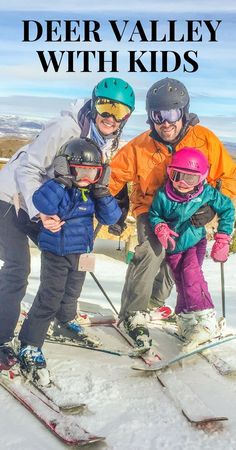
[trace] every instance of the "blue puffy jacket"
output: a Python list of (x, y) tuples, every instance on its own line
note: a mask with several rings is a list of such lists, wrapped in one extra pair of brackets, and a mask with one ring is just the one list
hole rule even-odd
[(54, 233), (48, 230), (43, 227), (39, 235), (39, 247), (43, 250), (45, 250), (61, 256), (74, 253), (87, 253), (92, 251), (94, 238), (93, 231), (93, 219), (94, 215), (101, 224), (109, 225), (117, 222), (121, 215), (121, 211), (116, 201), (112, 196), (108, 196), (94, 200), (92, 193), (86, 193), (86, 200), (82, 194), (82, 190), (75, 188), (67, 189), (62, 185), (53, 180), (49, 180), (40, 187), (33, 195), (33, 202), (38, 211), (47, 215), (58, 215), (65, 223), (59, 232)]
[(163, 222), (167, 223), (170, 229), (178, 233), (179, 237), (175, 238), (176, 246), (173, 251), (167, 250), (168, 253), (176, 253), (187, 250), (189, 248), (197, 244), (200, 240), (206, 236), (206, 232), (205, 227), (196, 227), (192, 225), (190, 220), (193, 214), (202, 206), (206, 204), (210, 205), (217, 214), (219, 218), (218, 228), (218, 232), (230, 235), (233, 230), (235, 210), (233, 203), (230, 199), (206, 183), (202, 193), (189, 201), (179, 202), (171, 200), (167, 195), (164, 187), (159, 190), (154, 198), (149, 214), (149, 220), (154, 231), (156, 224)]

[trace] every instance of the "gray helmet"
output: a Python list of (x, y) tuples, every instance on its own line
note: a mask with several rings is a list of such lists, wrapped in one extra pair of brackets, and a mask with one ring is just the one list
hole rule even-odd
[(159, 111), (163, 110), (165, 111), (173, 109), (183, 109), (183, 115), (188, 114), (189, 104), (190, 100), (188, 92), (185, 86), (180, 81), (167, 77), (153, 84), (150, 88), (147, 93), (146, 100), (146, 110), (150, 121), (150, 111)]

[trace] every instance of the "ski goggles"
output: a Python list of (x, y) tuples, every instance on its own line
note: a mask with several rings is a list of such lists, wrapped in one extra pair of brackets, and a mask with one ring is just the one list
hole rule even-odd
[(200, 174), (187, 172), (177, 170), (173, 168), (169, 168), (168, 171), (169, 178), (170, 178), (172, 182), (181, 182), (181, 184), (186, 186), (187, 187), (194, 187), (201, 183), (202, 178)]
[(92, 184), (96, 183), (100, 178), (102, 174), (102, 170), (103, 170), (102, 166), (88, 166), (70, 165), (72, 175), (74, 176), (76, 182), (82, 181), (87, 183)]
[(99, 97), (99, 98), (96, 99), (95, 104), (95, 108), (98, 114), (102, 116), (102, 117), (106, 117), (113, 116), (116, 121), (116, 122), (120, 122), (129, 118), (132, 112), (129, 107), (121, 103), (113, 101), (109, 99)]
[(150, 113), (150, 117), (151, 119), (154, 123), (159, 125), (164, 123), (166, 121), (171, 124), (176, 122), (182, 118), (183, 117), (183, 113), (182, 109), (171, 109), (169, 110), (164, 110), (158, 111), (152, 110)]

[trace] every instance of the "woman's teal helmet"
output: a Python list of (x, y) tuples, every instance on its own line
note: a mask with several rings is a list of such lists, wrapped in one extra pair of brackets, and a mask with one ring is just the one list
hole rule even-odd
[(131, 86), (127, 82), (122, 79), (118, 78), (111, 77), (109, 78), (105, 78), (98, 83), (95, 87), (92, 94), (93, 105), (97, 98), (102, 98), (115, 101), (129, 107), (132, 113), (135, 108), (135, 95), (133, 90)]

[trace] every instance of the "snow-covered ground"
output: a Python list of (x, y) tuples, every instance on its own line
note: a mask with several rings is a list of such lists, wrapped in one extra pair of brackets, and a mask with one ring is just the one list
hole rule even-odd
[[(61, 388), (61, 397), (65, 396), (87, 403), (89, 409), (78, 418), (80, 424), (91, 432), (106, 437), (106, 442), (84, 447), (100, 450), (154, 450), (158, 449), (175, 450), (220, 449), (234, 450), (236, 446), (236, 418), (210, 432), (190, 425), (182, 415), (179, 409), (158, 382), (154, 374), (142, 373), (130, 370), (132, 360), (127, 356), (115, 356), (88, 350), (51, 344), (46, 344), (44, 348), (50, 370)], [(59, 450), (67, 447), (58, 441), (35, 418), (4, 391), (0, 388), (0, 421), (1, 425), (0, 450)], [(113, 257), (97, 253), (95, 274), (115, 305), (119, 309), (120, 297), (127, 265), (118, 259), (122, 253), (117, 250), (117, 242), (113, 241), (107, 242), (98, 240), (95, 251), (113, 255)], [(236, 255), (231, 255), (225, 266), (226, 316), (228, 325), (236, 329), (235, 278)], [(207, 258), (203, 266), (218, 313), (221, 314), (221, 293), (220, 266)], [(38, 287), (39, 280), (40, 258), (38, 249), (32, 249), (32, 271), (25, 301), (31, 303)], [(108, 307), (107, 302), (88, 273), (81, 299)], [(125, 350), (126, 345), (112, 330), (100, 333), (107, 346)], [(212, 393), (212, 404), (216, 403), (218, 394), (216, 388)], [(169, 303), (174, 305), (176, 292), (172, 292)], [(232, 395), (235, 395), (235, 383), (231, 379)], [(89, 328), (89, 332), (95, 333), (95, 328)], [(193, 381), (197, 374), (193, 369)], [(209, 382), (208, 391), (212, 388)]]

